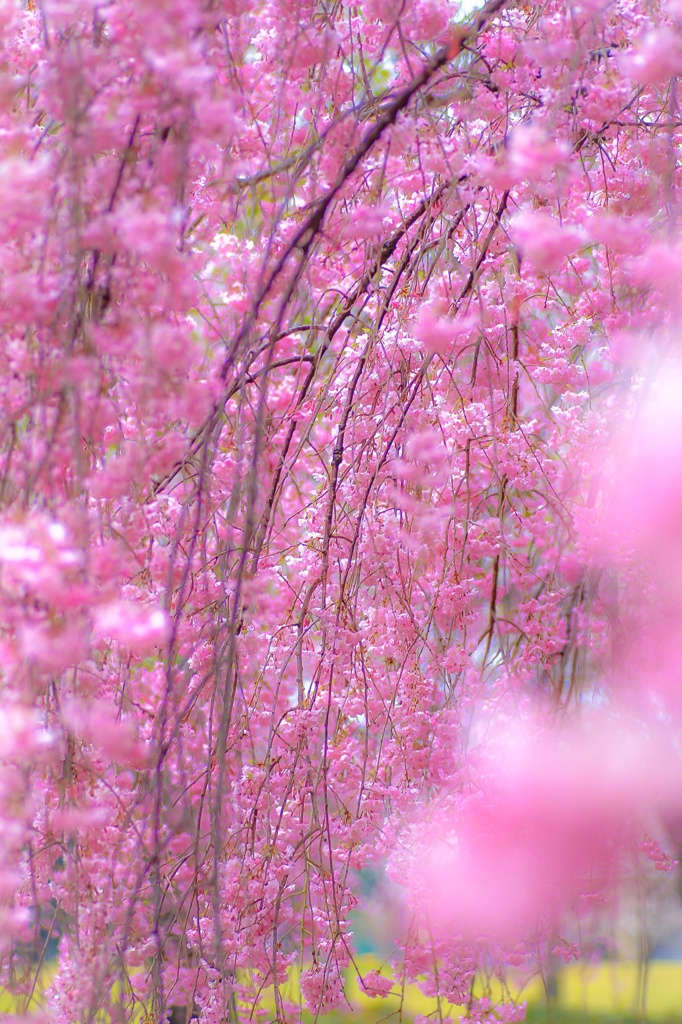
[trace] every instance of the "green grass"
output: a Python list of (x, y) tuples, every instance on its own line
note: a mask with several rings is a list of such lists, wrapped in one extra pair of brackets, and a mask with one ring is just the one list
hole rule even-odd
[[(527, 1020), (532, 1024), (666, 1024), (682, 1024), (682, 962), (651, 961), (644, 975), (636, 961), (614, 961), (597, 964), (573, 963), (563, 968), (557, 975), (557, 996), (548, 1003), (542, 980), (536, 977), (517, 997), (528, 1001)], [(360, 994), (357, 985), (351, 981), (348, 986), (348, 995), (355, 1008), (355, 1012), (331, 1014), (324, 1018), (324, 1024), (375, 1024), (401, 1021), (410, 1024), (417, 1013), (427, 1015), (432, 1024), (439, 1024), (435, 1000), (426, 999), (413, 985), (406, 990), (402, 1016), (397, 1013), (399, 1001), (395, 995), (384, 1000), (370, 1000)], [(444, 1005), (441, 1011), (456, 1021), (462, 1010)], [(375, 966), (368, 956), (362, 964), (363, 970)], [(643, 994), (642, 983), (645, 979), (646, 987)]]
[[(541, 979), (537, 977), (522, 988), (520, 979), (515, 989), (510, 978), (510, 986), (516, 998), (528, 1002), (527, 1021), (531, 1024), (662, 1024), (682, 1024), (682, 961), (651, 961), (644, 972), (636, 961), (611, 961), (598, 964), (574, 963), (562, 968), (556, 976), (556, 998), (549, 1002)], [(408, 985), (403, 992), (398, 984), (386, 999), (370, 999), (361, 991), (356, 978), (348, 971), (346, 993), (351, 1005), (346, 1011), (331, 1013), (318, 1020), (320, 1024), (411, 1024), (417, 1014), (422, 1014), (435, 1024), (439, 1022), (438, 1003), (422, 994), (416, 986)], [(0, 1023), (5, 1016), (20, 1009), (6, 992), (0, 991)], [(282, 994), (295, 1005), (299, 999), (297, 977), (293, 972)], [(358, 957), (358, 965), (362, 973), (383, 967), (371, 954)], [(441, 1004), (442, 1016), (450, 1016), (455, 1023), (465, 1009)], [(271, 1013), (274, 1009), (274, 998), (271, 990), (263, 994), (263, 1006)], [(302, 1024), (313, 1024), (314, 1018), (303, 1011)], [(504, 998), (501, 989), (490, 993), (492, 1000)], [(496, 1021), (494, 1010), (489, 1023)], [(49, 976), (47, 970), (42, 980), (46, 982)]]
[[(559, 1007), (551, 1007), (541, 1006), (536, 1004), (528, 1008), (527, 1018), (528, 1024), (642, 1024), (642, 1017), (634, 1015), (617, 1013), (597, 1013), (588, 1011), (572, 1010)], [(656, 1024), (682, 1024), (682, 1011), (680, 1015), (659, 1017), (656, 1018)]]

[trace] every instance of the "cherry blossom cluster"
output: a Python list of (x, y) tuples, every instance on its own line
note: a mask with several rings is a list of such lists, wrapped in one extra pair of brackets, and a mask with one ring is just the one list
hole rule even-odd
[[(173, 1010), (205, 1023), (299, 1019), (345, 1005), (344, 979), (358, 968), (353, 930), (363, 868), (382, 865), (403, 890), (391, 970), (361, 976), (365, 993), (384, 998), (398, 981), (467, 1008), (467, 1021), (522, 1020), (524, 1006), (472, 995), (475, 978), (544, 964), (542, 949), (575, 952), (559, 932), (570, 909), (612, 899), (631, 853), (671, 867), (657, 840), (657, 808), (679, 799), (669, 780), (680, 716), (677, 655), (682, 617), (681, 485), (675, 349), (682, 254), (678, 233), (682, 5), (676, 0), (492, 0), (472, 10), (452, 0), (20, 0), (0, 1), (0, 982), (28, 1014), (39, 990), (50, 1022), (166, 1020)], [(44, 971), (47, 949), (58, 940), (57, 964)]]

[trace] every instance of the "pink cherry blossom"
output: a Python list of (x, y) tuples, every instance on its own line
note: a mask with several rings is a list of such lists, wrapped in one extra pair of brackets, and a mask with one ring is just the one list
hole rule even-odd
[[(466, 1007), (469, 1021), (520, 1020), (523, 1004), (471, 998), (477, 973), (505, 982), (509, 966), (542, 972), (544, 949), (567, 949), (589, 906), (591, 934), (608, 932), (620, 891), (676, 859), (677, 753), (682, 716), (678, 659), (682, 614), (676, 346), (679, 328), (679, 4), (672, 0), (459, 4), (438, 0), (321, 5), (302, 0), (115, 0), (0, 4), (0, 987), (25, 1008), (39, 985), (45, 933), (59, 950), (43, 999), (50, 1024), (97, 1019), (293, 1020), (343, 1007), (350, 972), (378, 999), (415, 982), (428, 996)], [(365, 927), (387, 964), (368, 972), (356, 958)], [(300, 977), (300, 1005), (292, 1005), (289, 977)]]
[(670, 28), (649, 29), (633, 50), (624, 56), (623, 61), (625, 67), (634, 80), (644, 85), (655, 84), (666, 81), (680, 73), (682, 69), (682, 39), (677, 31)]
[(546, 211), (525, 209), (518, 213), (511, 221), (512, 238), (519, 248), (521, 254), (533, 263), (539, 270), (550, 271), (558, 269), (564, 259), (581, 245), (582, 237), (578, 229), (563, 226)]
[(514, 130), (509, 143), (507, 160), (509, 168), (519, 178), (540, 179), (555, 170), (557, 166), (566, 162), (570, 156), (570, 147), (565, 140), (556, 140), (536, 125), (522, 125)]
[(393, 979), (381, 974), (376, 971), (370, 971), (362, 977), (361, 982), (362, 990), (372, 997), (383, 998), (387, 996), (392, 990), (394, 986)]
[(94, 616), (96, 635), (112, 639), (130, 648), (147, 651), (163, 645), (168, 637), (169, 627), (168, 618), (161, 609), (147, 608), (130, 601), (117, 601), (96, 607)]
[(613, 883), (617, 876), (617, 858), (634, 833), (637, 813), (658, 802), (676, 804), (680, 791), (670, 779), (676, 769), (672, 754), (629, 732), (624, 724), (596, 718), (589, 733), (543, 733), (541, 723), (528, 723), (497, 741), (489, 741), (480, 764), (480, 791), (463, 803), (450, 833), (447, 821), (439, 821), (437, 810), (431, 825), (442, 838), (418, 842), (413, 883), (423, 889), (426, 912), (433, 927), (504, 942), (513, 942), (531, 932), (539, 921), (556, 922), (563, 909), (587, 887)]
[(430, 352), (442, 355), (454, 355), (461, 346), (461, 339), (474, 330), (479, 322), (479, 318), (474, 314), (456, 317), (440, 316), (427, 306), (421, 306), (413, 330), (415, 338)]

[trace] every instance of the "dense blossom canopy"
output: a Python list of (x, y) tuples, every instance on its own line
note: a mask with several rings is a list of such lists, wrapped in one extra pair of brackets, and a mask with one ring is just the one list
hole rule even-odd
[[(59, 938), (57, 964), (46, 980), (46, 1011), (56, 1024), (147, 1014), (161, 1022), (174, 1006), (208, 1024), (301, 1016), (281, 987), (291, 967), (301, 970), (300, 1000), (315, 1015), (343, 1003), (344, 974), (356, 964), (351, 914), (362, 895), (359, 871), (382, 863), (405, 891), (393, 936), (394, 974), (486, 1018), (489, 1003), (470, 1001), (471, 977), (560, 942), (557, 922), (569, 904), (607, 898), (629, 838), (663, 860), (638, 811), (661, 781), (661, 767), (641, 747), (655, 725), (679, 722), (677, 649), (682, 591), (680, 428), (673, 346), (682, 259), (678, 221), (682, 4), (677, 0), (493, 0), (475, 10), (451, 0), (0, 0), (0, 816), (0, 981), (28, 1011), (50, 941)], [(608, 740), (572, 739), (562, 721), (609, 715)], [(642, 413), (633, 412), (645, 357), (665, 366)], [(639, 781), (615, 768), (623, 719)], [(387, 991), (385, 973), (361, 981), (370, 995)], [(615, 413), (642, 422), (628, 434)], [(260, 997), (274, 985), (274, 1012)]]

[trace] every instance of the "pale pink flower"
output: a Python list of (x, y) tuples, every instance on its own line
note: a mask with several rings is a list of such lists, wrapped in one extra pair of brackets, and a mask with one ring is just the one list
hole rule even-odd
[(461, 338), (473, 330), (479, 322), (479, 318), (474, 314), (468, 314), (464, 316), (448, 316), (440, 315), (431, 307), (427, 305), (422, 305), (412, 329), (413, 335), (424, 347), (427, 351), (442, 355), (453, 355), (461, 346)]
[(126, 767), (141, 768), (145, 766), (148, 760), (146, 747), (138, 740), (138, 731), (134, 722), (128, 719), (121, 719), (117, 708), (111, 703), (101, 700), (79, 700), (74, 698), (63, 702), (61, 719), (71, 732), (85, 742), (93, 745), (104, 757), (118, 762)]
[(33, 541), (25, 527), (21, 526), (8, 525), (0, 528), (0, 562), (13, 563), (39, 563), (43, 558), (43, 554), (39, 545)]
[(567, 160), (570, 155), (570, 147), (565, 140), (556, 140), (544, 132), (540, 127), (533, 125), (521, 125), (513, 131), (509, 146), (507, 160), (509, 169), (517, 179), (537, 180), (546, 176)]
[(30, 762), (36, 758), (47, 754), (57, 745), (57, 737), (54, 732), (43, 727), (37, 710), (24, 704), (16, 703), (5, 700), (0, 715), (0, 758), (4, 761)]
[(682, 406), (680, 399), (682, 372), (678, 364), (667, 363), (659, 373), (649, 373), (632, 420), (621, 428), (614, 447), (616, 481), (607, 510), (607, 526), (618, 536), (634, 539), (640, 554), (655, 554), (670, 564), (672, 558), (682, 566), (682, 547), (679, 537), (679, 524), (682, 513)]
[(53, 830), (79, 834), (102, 827), (110, 821), (110, 812), (107, 808), (95, 806), (85, 808), (65, 806), (67, 807), (58, 808), (52, 813), (50, 821)]
[(579, 248), (583, 241), (582, 233), (578, 228), (563, 226), (545, 210), (535, 210), (525, 209), (515, 215), (510, 222), (510, 230), (511, 238), (518, 247), (523, 258), (527, 259), (540, 270), (549, 272), (557, 269), (566, 257)]
[(46, 672), (59, 673), (68, 666), (77, 664), (87, 653), (88, 630), (86, 623), (75, 620), (67, 621), (61, 626), (52, 626), (46, 621), (37, 623), (29, 622), (22, 623), (18, 629), (18, 647), (27, 662), (33, 663)]
[(170, 625), (167, 614), (161, 608), (151, 608), (129, 601), (120, 600), (102, 605), (95, 609), (94, 618), (96, 635), (114, 640), (137, 651), (151, 650), (164, 645), (168, 637)]
[(649, 30), (636, 47), (622, 58), (624, 67), (633, 79), (643, 85), (658, 84), (678, 75), (682, 70), (682, 39), (677, 31), (663, 26), (663, 28)]
[(662, 749), (617, 722), (596, 718), (589, 732), (545, 730), (537, 719), (525, 722), (489, 742), (480, 758), (479, 792), (465, 799), (454, 822), (434, 820), (435, 836), (418, 842), (412, 885), (432, 926), (437, 930), (507, 942), (530, 936), (540, 921), (554, 922), (584, 888), (607, 886), (614, 876), (621, 847), (632, 841), (636, 813), (658, 801), (676, 799), (678, 787), (668, 778), (671, 764)]
[(356, 205), (349, 212), (347, 221), (341, 230), (340, 235), (341, 239), (358, 240), (380, 238), (384, 232), (384, 221), (390, 210), (384, 205), (378, 204), (376, 205)]

